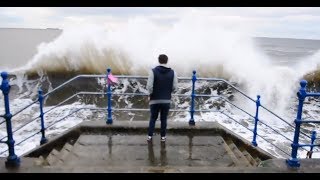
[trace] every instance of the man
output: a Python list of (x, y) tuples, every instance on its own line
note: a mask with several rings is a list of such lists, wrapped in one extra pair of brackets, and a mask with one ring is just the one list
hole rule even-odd
[(170, 107), (171, 99), (171, 93), (177, 89), (177, 82), (178, 82), (176, 73), (172, 69), (167, 66), (168, 58), (165, 54), (160, 54), (158, 58), (159, 62), (159, 65), (150, 71), (147, 84), (147, 90), (149, 91), (150, 97), (149, 106), (150, 104), (150, 113), (151, 113), (148, 132), (148, 139), (147, 137), (148, 142), (151, 142), (155, 127), (155, 123), (158, 117), (160, 111), (161, 129), (161, 142), (166, 142), (166, 136), (167, 118)]

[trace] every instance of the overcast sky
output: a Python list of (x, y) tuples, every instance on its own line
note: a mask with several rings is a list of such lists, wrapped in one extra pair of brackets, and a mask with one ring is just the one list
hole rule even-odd
[(64, 28), (71, 26), (82, 24), (94, 24), (110, 26), (119, 26), (126, 23), (130, 18), (141, 17), (147, 18), (160, 25), (169, 27), (176, 22), (182, 17), (191, 13), (217, 19), (221, 21), (227, 21), (231, 23), (244, 25), (251, 28), (254, 36), (293, 38), (316, 39), (320, 39), (320, 7), (233, 7), (207, 7), (199, 8), (187, 7), (183, 8), (175, 7), (117, 7), (119, 8), (111, 7), (55, 7), (0, 7), (0, 27), (5, 28)]

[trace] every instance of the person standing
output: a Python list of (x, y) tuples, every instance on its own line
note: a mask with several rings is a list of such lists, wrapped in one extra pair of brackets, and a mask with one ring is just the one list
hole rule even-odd
[(171, 93), (177, 89), (177, 75), (174, 70), (167, 66), (168, 58), (166, 54), (160, 54), (158, 58), (159, 65), (152, 69), (149, 73), (147, 84), (147, 89), (149, 93), (150, 117), (147, 141), (150, 142), (152, 141), (156, 121), (160, 112), (161, 130), (160, 134), (161, 136), (161, 142), (165, 142), (166, 140), (167, 117), (169, 112), (171, 100)]

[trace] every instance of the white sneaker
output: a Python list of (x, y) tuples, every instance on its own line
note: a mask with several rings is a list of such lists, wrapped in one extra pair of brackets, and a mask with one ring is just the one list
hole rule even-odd
[(164, 136), (165, 137), (161, 137), (161, 142), (165, 142), (166, 141), (166, 137)]
[(151, 142), (152, 140), (152, 136), (148, 136), (147, 139), (148, 142)]

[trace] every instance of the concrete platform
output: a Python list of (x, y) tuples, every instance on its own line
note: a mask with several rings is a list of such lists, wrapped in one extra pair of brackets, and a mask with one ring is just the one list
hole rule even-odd
[[(115, 172), (128, 173), (132, 172), (149, 173), (193, 173), (211, 173), (215, 172), (236, 173), (252, 173), (307, 172), (320, 172), (319, 160), (315, 159), (305, 159), (301, 160), (302, 167), (294, 169), (286, 166), (284, 159), (276, 159), (271, 155), (257, 147), (251, 146), (250, 142), (242, 139), (218, 124), (210, 122), (197, 123), (196, 126), (190, 126), (186, 123), (176, 122), (170, 122), (168, 126), (167, 140), (165, 143), (160, 142), (159, 129), (159, 124), (156, 128), (156, 132), (152, 144), (146, 141), (146, 136), (148, 125), (147, 121), (139, 122), (118, 121), (111, 125), (106, 125), (105, 122), (97, 121), (91, 121), (79, 124), (78, 126), (51, 140), (47, 143), (27, 153), (21, 157), (21, 163), (20, 167), (13, 169), (4, 167), (6, 158), (0, 158), (0, 172), (46, 173), (59, 172), (66, 173), (75, 172), (82, 173)], [(263, 161), (258, 165), (252, 166), (246, 158), (237, 156), (233, 152), (241, 153), (245, 152), (247, 156), (252, 156), (253, 159), (258, 159)], [(245, 149), (243, 152), (239, 149)]]

